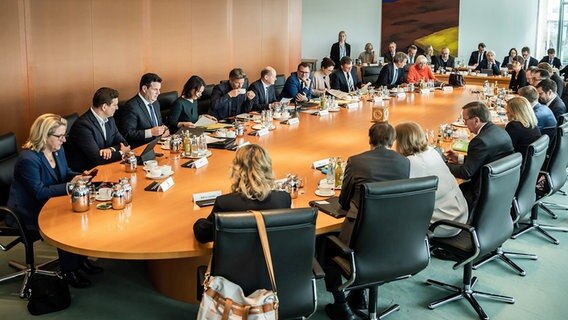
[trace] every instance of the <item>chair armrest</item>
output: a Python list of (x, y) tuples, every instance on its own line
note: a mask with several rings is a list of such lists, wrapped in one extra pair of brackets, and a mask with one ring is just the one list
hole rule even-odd
[(324, 272), (322, 267), (321, 266), (315, 258), (313, 258), (312, 269), (314, 276), (315, 279), (320, 279), (325, 277), (325, 272)]
[(433, 232), (438, 226), (443, 225), (454, 227), (468, 232), (473, 233), (475, 229), (475, 228), (469, 225), (450, 220), (440, 220), (429, 226), (429, 231)]
[(327, 240), (329, 240), (329, 243), (334, 245), (334, 246), (335, 249), (339, 249), (344, 255), (347, 255), (353, 253), (353, 250), (350, 248), (340, 240), (337, 236), (333, 235), (329, 235), (328, 237), (327, 235)]

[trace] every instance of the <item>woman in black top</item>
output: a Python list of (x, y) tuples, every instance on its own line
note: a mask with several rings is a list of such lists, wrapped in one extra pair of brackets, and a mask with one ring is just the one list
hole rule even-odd
[(172, 103), (171, 111), (166, 122), (170, 132), (173, 133), (177, 132), (181, 127), (193, 127), (195, 122), (198, 120), (198, 105), (197, 101), (201, 96), (204, 90), (205, 84), (202, 78), (194, 75), (189, 78), (185, 84), (180, 97)]
[(217, 197), (212, 212), (206, 219), (202, 218), (196, 221), (193, 227), (195, 236), (198, 241), (204, 243), (214, 240), (214, 212), (221, 212), (274, 209), (290, 208), (291, 204), (291, 197), (287, 192), (273, 190), (275, 185), (273, 176), (271, 160), (267, 152), (261, 147), (255, 144), (242, 146), (237, 152), (232, 166), (230, 175), (232, 183), (231, 188), (231, 193)]
[(335, 69), (339, 68), (341, 58), (345, 56), (350, 56), (350, 46), (351, 45), (346, 42), (346, 35), (345, 31), (340, 31), (338, 35), (338, 42), (334, 43), (331, 48), (330, 53), (330, 58), (335, 64)]
[(513, 70), (509, 86), (509, 89), (513, 90), (513, 92), (517, 93), (518, 89), (527, 85), (529, 85), (528, 84), (525, 71), (522, 68), (522, 64), (521, 62), (517, 60), (513, 60), (512, 65), (512, 70)]
[(505, 108), (509, 122), (505, 128), (511, 138), (515, 151), (521, 153), (524, 159), (529, 145), (538, 139), (541, 135), (540, 131), (537, 125), (537, 120), (530, 104), (526, 98), (518, 96), (520, 97), (515, 97), (509, 100)]

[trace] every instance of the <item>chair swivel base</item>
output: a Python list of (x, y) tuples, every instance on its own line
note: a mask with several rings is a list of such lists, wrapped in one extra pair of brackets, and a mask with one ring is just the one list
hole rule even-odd
[[(33, 267), (30, 265), (25, 265), (16, 261), (11, 260), (8, 265), (20, 271), (10, 275), (0, 278), (0, 283), (23, 275), (24, 278), (22, 286), (20, 290), (19, 297), (22, 298), (29, 298), (28, 283), (29, 279), (31, 276)], [(36, 273), (51, 276), (56, 276), (58, 272), (43, 270), (42, 268), (46, 267), (58, 262), (58, 259), (54, 259), (36, 266), (33, 272)]]
[(508, 296), (498, 295), (480, 291), (472, 290), (478, 281), (477, 277), (473, 277), (470, 285), (466, 285), (462, 288), (437, 281), (429, 279), (427, 280), (426, 284), (436, 286), (449, 291), (453, 291), (454, 293), (446, 297), (436, 300), (428, 305), (428, 309), (433, 309), (444, 304), (465, 298), (475, 310), (481, 319), (489, 319), (489, 318), (474, 296), (478, 296), (497, 301), (514, 304), (514, 298)]
[(502, 251), (504, 250), (500, 247), (494, 251), (485, 256), (485, 257), (476, 263), (472, 265), (472, 269), (477, 269), (486, 263), (494, 260), (498, 258), (504, 262), (521, 276), (525, 276), (526, 272), (518, 265), (509, 258), (522, 258), (534, 260), (538, 259), (537, 255), (524, 253), (512, 252)]
[(546, 238), (553, 243), (557, 245), (559, 244), (559, 240), (554, 237), (548, 233), (545, 229), (549, 229), (549, 226), (541, 225), (535, 219), (531, 219), (530, 222), (526, 223), (522, 222), (519, 222), (519, 225), (523, 225), (524, 227), (517, 231), (516, 230), (510, 238), (515, 239), (524, 234), (530, 231), (535, 230), (537, 231)]
[(370, 313), (360, 310), (353, 310), (354, 313), (359, 317), (363, 319), (375, 320), (379, 319), (383, 319), (393, 313), (400, 310), (400, 306), (397, 304), (395, 304), (390, 306), (390, 307), (386, 309), (377, 316), (377, 313)]

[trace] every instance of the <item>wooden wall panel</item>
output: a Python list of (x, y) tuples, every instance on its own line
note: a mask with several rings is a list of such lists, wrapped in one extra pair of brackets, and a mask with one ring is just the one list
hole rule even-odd
[(5, 98), (0, 101), (0, 118), (7, 121), (0, 129), (0, 134), (10, 131), (18, 133), (18, 141), (23, 143), (32, 122), (40, 113), (50, 112), (64, 114), (75, 112), (83, 113), (89, 106), (94, 91), (103, 85), (119, 89), (121, 101), (137, 93), (140, 76), (148, 71), (158, 73), (164, 80), (163, 91), (180, 90), (189, 76), (195, 74), (199, 75), (208, 83), (216, 83), (227, 78), (231, 68), (242, 67), (252, 81), (258, 79), (261, 68), (271, 64), (280, 73), (290, 74), (300, 60), (302, 0), (174, 0), (164, 1), (142, 0), (11, 0), (0, 2), (0, 17), (5, 24), (0, 30), (4, 56), (0, 64), (4, 75), (10, 79)]
[(63, 0), (43, 0), (41, 1), (29, 1), (29, 19), (27, 35), (30, 39), (27, 43), (29, 79), (29, 85), (32, 117), (49, 112), (56, 112), (64, 115), (84, 107), (84, 95), (92, 95), (93, 79), (93, 64), (91, 28), (91, 3), (87, 1)]
[(29, 131), (28, 122), (29, 107), (28, 94), (25, 43), (24, 6), (23, 1), (0, 1), (0, 18), (2, 22), (2, 28), (0, 28), (0, 43), (2, 43), (2, 59), (0, 59), (0, 70), (2, 70), (3, 84), (3, 94), (0, 100), (0, 118), (1, 126), (0, 135), (10, 131), (15, 132), (18, 137), (18, 145), (24, 144), (23, 138)]

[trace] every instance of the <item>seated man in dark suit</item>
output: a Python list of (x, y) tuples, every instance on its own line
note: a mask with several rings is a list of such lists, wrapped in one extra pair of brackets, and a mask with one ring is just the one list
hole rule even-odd
[[(344, 178), (339, 199), (340, 206), (348, 212), (341, 229), (339, 238), (348, 244), (357, 218), (360, 195), (360, 185), (366, 183), (410, 178), (410, 161), (405, 157), (390, 149), (396, 137), (395, 129), (386, 122), (379, 122), (372, 125), (369, 131), (369, 141), (371, 150), (353, 156), (348, 159), (344, 174)], [(352, 290), (348, 299), (338, 288), (341, 283), (341, 273), (334, 264), (329, 263), (330, 256), (324, 252), (324, 263), (326, 288), (333, 294), (334, 302), (325, 307), (326, 312), (331, 319), (354, 319), (352, 308), (362, 309), (366, 303), (363, 290)]]
[(390, 42), (388, 46), (388, 51), (383, 54), (384, 62), (387, 63), (393, 62), (394, 57), (396, 54), (396, 50), (397, 46), (395, 42)]
[(480, 187), (480, 175), (481, 169), (484, 165), (499, 159), (513, 153), (514, 150), (510, 136), (504, 129), (494, 124), (490, 121), (491, 117), (488, 107), (481, 101), (474, 101), (465, 105), (462, 109), (462, 113), (464, 121), (470, 132), (476, 135), (469, 143), (467, 155), (459, 154), (451, 150), (446, 153), (448, 160), (448, 166), (451, 172), (455, 177), (469, 181), (462, 183), (460, 186), (468, 204), (469, 211), (472, 212), (479, 197)]
[(209, 114), (219, 119), (223, 119), (241, 114), (250, 112), (252, 110), (253, 100), (256, 96), (253, 91), (248, 91), (243, 87), (245, 81), (246, 75), (241, 68), (235, 68), (230, 71), (229, 76), (229, 80), (222, 82), (214, 87), (211, 98), (211, 106), (209, 112)]
[(455, 59), (454, 57), (450, 55), (450, 51), (448, 47), (444, 47), (441, 52), (441, 54), (442, 55), (433, 57), (433, 63), (435, 66), (434, 71), (437, 71), (442, 68), (444, 70), (450, 70), (454, 68), (455, 68)]
[(555, 135), (555, 129), (557, 125), (557, 121), (553, 113), (547, 106), (543, 105), (538, 101), (539, 95), (535, 87), (529, 85), (519, 88), (518, 93), (520, 96), (524, 97), (528, 100), (532, 107), (535, 115), (537, 119), (537, 125), (541, 133), (549, 135), (551, 142)]
[(527, 71), (530, 67), (539, 65), (538, 64), (538, 60), (530, 55), (530, 48), (528, 47), (523, 47), (521, 51), (521, 52), (523, 59), (523, 70)]
[(67, 158), (70, 168), (77, 172), (82, 172), (100, 165), (121, 160), (123, 155), (131, 150), (127, 142), (118, 130), (113, 116), (118, 107), (118, 91), (111, 88), (104, 87), (97, 90), (94, 95), (92, 101), (92, 107), (79, 118), (72, 127), (69, 133), (69, 137), (65, 146), (67, 149)]
[(500, 62), (496, 60), (495, 59), (495, 52), (491, 50), (488, 50), (486, 54), (486, 59), (482, 60), (477, 66), (474, 70), (481, 71), (488, 69), (492, 70), (494, 76), (495, 75), (499, 75), (500, 73)]
[(486, 54), (485, 49), (486, 45), (482, 42), (478, 44), (478, 50), (471, 53), (468, 64), (470, 66), (478, 66), (481, 62), (482, 60), (486, 59)]
[(407, 60), (406, 54), (402, 52), (397, 52), (394, 57), (393, 62), (388, 63), (382, 67), (377, 81), (375, 84), (376, 87), (385, 86), (390, 89), (403, 83), (404, 81), (404, 75), (403, 68), (406, 64)]
[(358, 78), (357, 71), (352, 68), (353, 64), (351, 58), (346, 56), (341, 59), (341, 63), (340, 68), (334, 71), (330, 76), (330, 85), (332, 89), (336, 89), (345, 92), (350, 92), (355, 90), (361, 87), (361, 82)]
[(283, 89), (281, 93), (281, 98), (285, 98), (290, 99), (296, 103), (301, 102), (306, 102), (311, 98), (312, 94), (312, 81), (310, 78), (310, 68), (308, 63), (302, 62), (297, 66), (297, 71), (287, 78)]
[(536, 86), (537, 91), (539, 95), (539, 102), (549, 107), (553, 113), (557, 121), (562, 114), (566, 113), (566, 107), (564, 103), (561, 99), (557, 94), (556, 83), (550, 79), (546, 79), (539, 82)]
[(259, 111), (267, 108), (270, 103), (277, 101), (274, 84), (276, 79), (276, 70), (272, 67), (268, 66), (261, 71), (260, 78), (249, 86), (249, 90), (253, 91), (255, 93), (255, 97), (253, 100), (253, 110)]
[(156, 137), (169, 135), (168, 129), (163, 123), (160, 110), (160, 105), (157, 98), (160, 93), (162, 79), (157, 74), (151, 73), (147, 73), (142, 76), (139, 87), (139, 93), (126, 102), (120, 113), (119, 129), (121, 133), (128, 142), (132, 148), (148, 143)]
[(560, 69), (561, 67), (561, 63), (560, 59), (555, 56), (555, 49), (553, 48), (549, 48), (547, 51), (547, 56), (544, 56), (540, 61), (540, 63), (544, 62), (548, 63), (554, 67), (555, 68)]

